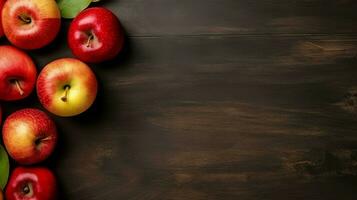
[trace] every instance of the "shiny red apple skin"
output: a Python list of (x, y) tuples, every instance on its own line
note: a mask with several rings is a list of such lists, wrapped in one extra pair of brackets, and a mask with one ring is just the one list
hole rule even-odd
[(35, 164), (40, 162), (44, 160), (50, 156), (54, 149), (56, 145), (57, 141), (57, 130), (54, 122), (47, 114), (42, 111), (37, 109), (28, 108), (17, 111), (13, 113), (4, 121), (3, 128), (3, 141), (6, 149), (9, 155), (16, 161), (21, 164), (26, 165)]
[(14, 169), (11, 175), (5, 191), (5, 196), (7, 200), (53, 200), (57, 199), (57, 193), (58, 195), (57, 186), (57, 182), (55, 177), (53, 173), (49, 169), (40, 167), (18, 167)]
[[(89, 66), (80, 60), (71, 58), (63, 58), (53, 61), (45, 66), (40, 73), (37, 82), (37, 92), (39, 100), (45, 109), (56, 115), (64, 117), (74, 116), (80, 114), (88, 109), (94, 102), (96, 98), (98, 86), (96, 76)], [(66, 86), (69, 87), (66, 93)]]
[[(105, 61), (112, 59), (123, 49), (124, 43), (124, 32), (121, 26), (118, 18), (109, 10), (105, 8), (99, 7), (94, 7), (85, 10), (80, 13), (72, 22), (69, 29), (68, 36), (68, 43), (71, 50), (74, 55), (81, 60), (85, 62), (94, 63)], [(88, 42), (90, 36), (90, 32), (94, 38)]]
[(1, 15), (3, 6), (5, 2), (5, 0), (0, 0), (0, 37), (4, 36), (3, 27), (2, 29), (2, 24)]
[(2, 17), (3, 29), (6, 36), (11, 43), (16, 46), (23, 49), (36, 49), (41, 48), (47, 45), (54, 40), (58, 33), (60, 29), (61, 19), (59, 8), (54, 0), (7, 0), (4, 6), (2, 13)]
[[(36, 82), (37, 72), (35, 65), (31, 58), (27, 54), (20, 50), (14, 47), (10, 46), (0, 46), (0, 100), (10, 101), (22, 99), (28, 96), (33, 90)], [(22, 89), (19, 92), (19, 87)], [(18, 84), (13, 81), (16, 80)]]

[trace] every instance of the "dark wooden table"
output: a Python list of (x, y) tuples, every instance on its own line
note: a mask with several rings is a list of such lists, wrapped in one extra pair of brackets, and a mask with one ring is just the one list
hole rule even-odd
[[(56, 153), (44, 164), (53, 169), (57, 175), (60, 183), (61, 200), (267, 200), (357, 200), (357, 2), (353, 0), (120, 0), (104, 0), (98, 5), (108, 7), (119, 16), (127, 33), (127, 43), (125, 51), (114, 61), (92, 66), (100, 81), (100, 91), (95, 105), (85, 114), (72, 118), (62, 118), (53, 116), (60, 130), (60, 141)], [(42, 50), (29, 52), (40, 68), (55, 58), (72, 56), (66, 44), (66, 31), (70, 21), (65, 21), (62, 33), (54, 44)], [(33, 94), (28, 100), (14, 103), (5, 103), (6, 115), (17, 109), (25, 107), (41, 107)]]

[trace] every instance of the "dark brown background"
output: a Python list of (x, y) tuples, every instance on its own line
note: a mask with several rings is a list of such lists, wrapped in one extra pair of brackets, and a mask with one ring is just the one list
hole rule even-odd
[[(100, 81), (100, 91), (95, 106), (83, 115), (72, 118), (53, 117), (57, 123), (61, 133), (60, 143), (54, 156), (44, 164), (52, 168), (58, 176), (62, 200), (136, 200), (140, 199), (151, 200), (261, 200), (265, 199), (282, 200), (304, 199), (309, 200), (353, 200), (357, 197), (357, 2), (353, 0), (120, 0), (104, 0), (98, 5), (108, 7), (119, 16), (127, 33), (127, 43), (125, 51), (114, 61), (92, 66)], [(40, 68), (55, 58), (71, 56), (66, 44), (66, 32), (69, 21), (65, 21), (64, 29), (55, 43), (42, 50), (30, 52)], [(35, 95), (26, 100), (14, 103), (5, 103), (5, 111), (7, 115), (18, 108), (40, 106)]]

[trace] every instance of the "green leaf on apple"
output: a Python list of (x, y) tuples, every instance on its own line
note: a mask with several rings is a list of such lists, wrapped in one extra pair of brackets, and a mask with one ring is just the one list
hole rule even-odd
[(4, 148), (0, 145), (0, 188), (3, 189), (4, 189), (8, 180), (9, 174), (9, 161), (7, 153)]
[(61, 16), (64, 18), (66, 18), (71, 19), (75, 17), (83, 10), (89, 6), (92, 1), (93, 0), (57, 0), (57, 3), (61, 12)]

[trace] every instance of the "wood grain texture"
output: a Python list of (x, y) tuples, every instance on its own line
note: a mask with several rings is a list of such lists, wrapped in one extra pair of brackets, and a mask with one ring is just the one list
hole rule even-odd
[(357, 29), (356, 14), (357, 6), (357, 2), (352, 0), (260, 0), (256, 1), (236, 0), (179, 0), (113, 0), (104, 3), (105, 6), (112, 7), (117, 15), (122, 19), (123, 23), (130, 34), (138, 36), (186, 35), (215, 34), (302, 34), (335, 33), (333, 34), (355, 33)]
[[(357, 181), (357, 67), (356, 2), (347, 0), (334, 1), (310, 0), (291, 1), (273, 0), (250, 1), (236, 0), (123, 0), (117, 1), (111, 0), (100, 4), (113, 10), (122, 20), (128, 36), (125, 51), (114, 61), (92, 66), (100, 82), (100, 91), (95, 105), (85, 114), (72, 118), (53, 117), (61, 132), (60, 143), (54, 156), (44, 164), (56, 171), (61, 187), (61, 199), (92, 200), (144, 199), (167, 200), (234, 200), (238, 199), (251, 200), (275, 199), (354, 200), (357, 196), (355, 188)], [(40, 69), (53, 59), (72, 56), (65, 43), (68, 20), (55, 43), (43, 50), (30, 52)], [(14, 103), (5, 103), (5, 114), (29, 105), (41, 107), (33, 94), (28, 100)]]

